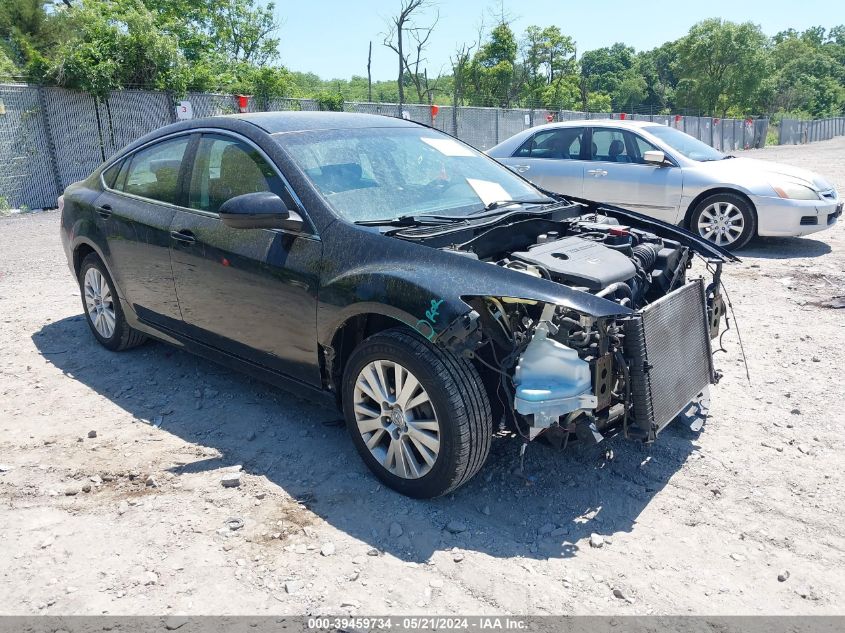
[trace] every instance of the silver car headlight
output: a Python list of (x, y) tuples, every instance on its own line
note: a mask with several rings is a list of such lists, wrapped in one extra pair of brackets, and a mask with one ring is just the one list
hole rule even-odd
[(778, 196), (785, 199), (804, 200), (820, 200), (818, 192), (811, 188), (792, 181), (782, 180), (771, 183), (774, 190)]

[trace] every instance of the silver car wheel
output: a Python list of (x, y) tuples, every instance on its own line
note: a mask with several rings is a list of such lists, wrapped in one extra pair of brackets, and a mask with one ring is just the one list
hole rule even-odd
[(417, 479), (427, 474), (435, 463), (440, 451), (440, 426), (429, 396), (416, 377), (398, 362), (385, 360), (375, 360), (364, 366), (357, 377), (354, 387), (354, 413), (357, 426), (367, 448), (376, 460), (391, 474), (406, 479)]
[(114, 335), (116, 322), (113, 300), (110, 288), (103, 274), (95, 268), (91, 267), (86, 271), (83, 286), (84, 297), (89, 319), (98, 333), (105, 339), (109, 339)]
[(697, 225), (699, 234), (704, 238), (720, 246), (728, 246), (737, 241), (745, 229), (745, 219), (741, 210), (730, 202), (714, 202), (706, 207), (700, 214)]

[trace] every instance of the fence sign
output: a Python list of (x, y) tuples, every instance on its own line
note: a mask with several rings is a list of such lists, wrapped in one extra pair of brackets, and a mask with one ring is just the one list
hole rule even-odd
[(188, 120), (193, 118), (193, 109), (192, 105), (190, 101), (180, 101), (176, 108), (176, 118), (179, 120)]

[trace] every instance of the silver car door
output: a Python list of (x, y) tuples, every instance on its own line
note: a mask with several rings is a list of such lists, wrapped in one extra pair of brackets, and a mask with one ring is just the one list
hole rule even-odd
[(636, 134), (619, 129), (594, 127), (592, 132), (591, 149), (591, 159), (585, 169), (583, 197), (628, 208), (668, 222), (676, 223), (681, 196), (683, 179), (682, 170), (676, 166), (658, 166), (646, 164), (642, 157), (644, 151), (657, 149)]
[(584, 134), (585, 128), (563, 127), (542, 130), (531, 136), (510, 158), (498, 159), (519, 174), (543, 188), (556, 192), (581, 197), (583, 182), (583, 163), (579, 160), (581, 149), (581, 140)]

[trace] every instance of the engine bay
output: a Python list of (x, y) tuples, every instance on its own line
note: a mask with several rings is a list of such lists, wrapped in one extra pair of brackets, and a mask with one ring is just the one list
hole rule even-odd
[(491, 229), (461, 244), (450, 244), (443, 249), (527, 274), (548, 279), (616, 302), (632, 309), (637, 309), (683, 284), (691, 259), (689, 249), (677, 242), (640, 229), (622, 225), (614, 217), (590, 215), (559, 222), (537, 219), (520, 221)]
[[(547, 218), (516, 219), (481, 231), (450, 231), (446, 239), (430, 232), (419, 240), (442, 250), (516, 272), (548, 280), (617, 303), (622, 308), (616, 316), (593, 317), (573, 309), (526, 299), (487, 296), (468, 298), (478, 324), (473, 348), (463, 352), (480, 364), (497, 396), (501, 424), (531, 441), (541, 435), (560, 445), (572, 437), (595, 443), (617, 432), (650, 442), (665, 425), (672, 398), (660, 417), (650, 407), (649, 363), (661, 349), (652, 336), (646, 350), (642, 325), (650, 308), (662, 304), (655, 312), (674, 315), (668, 324), (660, 323), (666, 335), (677, 339), (679, 348), (698, 349), (689, 366), (681, 366), (668, 355), (658, 369), (681, 384), (687, 376), (697, 393), (714, 380), (709, 339), (720, 329), (711, 307), (719, 304), (718, 273), (706, 287), (703, 279), (686, 280), (694, 252), (688, 246), (640, 227), (623, 224), (614, 217), (593, 213), (551, 220)], [(691, 401), (681, 388), (674, 389), (683, 405)]]

